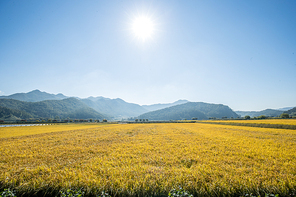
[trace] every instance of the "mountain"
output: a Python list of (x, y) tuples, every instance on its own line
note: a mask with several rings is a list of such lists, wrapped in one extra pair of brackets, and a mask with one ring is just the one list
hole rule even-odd
[(235, 118), (239, 116), (234, 112), (227, 106), (220, 104), (211, 104), (200, 102), (187, 102), (187, 103), (174, 106), (150, 112), (143, 114), (138, 117), (139, 119), (160, 120), (176, 120), (189, 119), (196, 118), (200, 120), (203, 119), (208, 119), (211, 117), (217, 117), (215, 118), (229, 117), (227, 118), (233, 117)]
[(88, 106), (101, 113), (112, 117), (115, 119), (121, 119), (123, 118), (134, 117), (147, 112), (148, 110), (137, 104), (129, 103), (128, 103), (123, 100), (118, 98), (116, 99), (112, 99), (101, 97), (88, 97), (90, 98), (80, 100)]
[(21, 101), (34, 102), (42, 101), (47, 100), (61, 100), (67, 98), (67, 97), (60, 93), (61, 94), (51, 94), (44, 92), (39, 91), (41, 90), (33, 90), (33, 91), (26, 93), (18, 93), (7, 96), (0, 96), (0, 99), (13, 99)]
[(142, 107), (146, 109), (148, 111), (155, 111), (161, 109), (167, 108), (173, 106), (186, 103), (190, 101), (187, 100), (179, 100), (173, 103), (161, 104), (146, 105), (142, 105)]
[(280, 110), (268, 109), (264, 109), (266, 110), (258, 111), (235, 111), (236, 113), (242, 117), (245, 117), (247, 115), (251, 117), (257, 117), (262, 115), (272, 117), (276, 117), (282, 114), (284, 112)]
[[(59, 118), (64, 119), (68, 118), (75, 119), (87, 119), (91, 118), (98, 119), (108, 118), (89, 107), (82, 102), (75, 98), (68, 98), (61, 100), (49, 100), (37, 102), (28, 102), (11, 99), (0, 99), (0, 106), (12, 110), (25, 112), (34, 118), (54, 118), (58, 116)], [(13, 114), (11, 111), (6, 112)], [(18, 118), (22, 118), (19, 115)]]
[(291, 109), (284, 112), (284, 113), (288, 113), (289, 115), (296, 116), (296, 107), (295, 107)]
[(4, 107), (0, 106), (0, 120), (12, 120), (29, 119), (34, 117), (30, 114), (24, 111), (17, 110), (11, 109)]

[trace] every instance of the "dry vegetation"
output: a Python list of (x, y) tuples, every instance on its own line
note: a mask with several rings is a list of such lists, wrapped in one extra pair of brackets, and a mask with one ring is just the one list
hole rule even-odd
[(53, 125), (43, 124), (45, 125), (37, 126), (32, 126), (26, 127), (28, 126), (6, 127), (0, 127), (0, 139), (3, 138), (32, 135), (45, 133), (49, 133), (56, 132), (73, 130), (77, 129), (90, 128), (98, 127), (98, 125), (94, 124), (82, 124), (78, 125), (74, 124), (51, 124)]
[(267, 128), (289, 129), (291, 129), (296, 130), (296, 119), (260, 119), (258, 120), (211, 120), (201, 121), (197, 121), (198, 123), (217, 124), (225, 125), (244, 126), (258, 127)]
[[(236, 123), (240, 123), (257, 124), (268, 124), (285, 125), (296, 125), (296, 119), (262, 119), (260, 120), (211, 120), (210, 122), (221, 122)], [(208, 122), (210, 121), (202, 121), (204, 122)]]
[[(148, 196), (167, 195), (171, 189), (181, 186), (192, 194), (208, 196), (241, 196), (252, 193), (258, 195), (268, 193), (279, 194), (283, 196), (293, 195), (296, 189), (296, 130), (273, 129), (250, 127), (191, 123), (169, 124), (133, 124), (119, 125), (115, 124), (97, 125), (68, 125), (18, 128), (0, 128), (0, 180), (2, 188), (15, 188), (19, 195), (37, 193), (41, 194), (56, 195), (61, 190), (68, 188), (84, 190), (86, 195), (94, 195), (106, 190), (113, 196)], [(27, 136), (16, 136), (19, 129), (27, 129)], [(10, 130), (11, 137), (6, 133)]]

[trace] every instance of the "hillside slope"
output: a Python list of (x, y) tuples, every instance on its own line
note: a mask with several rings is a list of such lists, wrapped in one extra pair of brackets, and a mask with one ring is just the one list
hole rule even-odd
[(190, 119), (194, 118), (201, 119), (207, 119), (211, 117), (221, 118), (224, 117), (229, 117), (227, 118), (233, 117), (235, 118), (239, 116), (234, 112), (227, 106), (220, 104), (211, 104), (200, 102), (187, 102), (189, 103), (182, 104), (155, 111), (146, 113), (139, 116), (138, 118), (142, 119), (157, 120), (175, 120)]
[(284, 113), (288, 113), (289, 115), (296, 116), (296, 107), (295, 107), (291, 109), (284, 112)]
[(26, 112), (18, 110), (10, 109), (9, 108), (0, 106), (0, 120), (12, 120), (29, 119), (34, 117), (30, 114)]
[(88, 118), (102, 119), (106, 117), (86, 105), (82, 102), (74, 98), (68, 98), (61, 100), (49, 100), (37, 102), (28, 102), (20, 101), (12, 99), (0, 99), (0, 106), (10, 109), (15, 110), (23, 111), (29, 114), (34, 118), (54, 118), (57, 116), (62, 119), (68, 118), (75, 119), (90, 119)]

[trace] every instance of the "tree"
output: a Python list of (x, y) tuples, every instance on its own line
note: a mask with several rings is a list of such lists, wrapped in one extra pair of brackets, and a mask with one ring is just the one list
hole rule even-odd
[(289, 114), (285, 113), (283, 113), (280, 115), (281, 116), (279, 117), (284, 119), (289, 118)]
[(260, 119), (264, 119), (268, 118), (264, 115), (260, 115), (262, 116), (259, 116), (256, 118)]
[(244, 119), (249, 120), (250, 120), (250, 116), (248, 115), (247, 114), (244, 118)]

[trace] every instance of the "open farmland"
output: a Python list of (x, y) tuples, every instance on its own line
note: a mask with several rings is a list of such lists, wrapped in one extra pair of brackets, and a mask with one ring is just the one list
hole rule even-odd
[[(247, 194), (262, 195), (268, 193), (279, 194), (283, 196), (295, 195), (296, 187), (296, 130), (277, 129), (224, 125), (188, 123), (170, 123), (166, 124), (133, 124), (55, 125), (38, 127), (14, 128), (0, 128), (0, 176), (1, 188), (12, 188), (16, 190), (18, 195), (28, 194), (51, 195), (56, 195), (62, 190), (69, 188), (74, 189), (83, 189), (86, 195), (95, 195), (103, 191), (109, 192), (113, 196), (147, 196), (168, 195), (169, 191), (180, 186), (195, 196), (243, 196)], [(27, 129), (27, 135), (18, 135), (18, 129)]]
[(200, 123), (217, 124), (226, 125), (245, 126), (257, 127), (268, 128), (288, 129), (291, 129), (296, 130), (296, 119), (260, 119), (258, 120), (213, 120), (197, 121)]
[(230, 123), (239, 123), (256, 124), (266, 124), (271, 125), (269, 124), (282, 125), (292, 125), (296, 126), (296, 119), (260, 119), (258, 120), (218, 120), (202, 121), (203, 122), (212, 122), (221, 123), (225, 122)]

